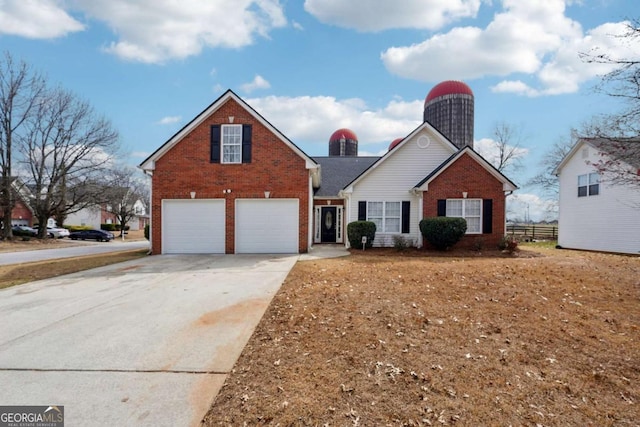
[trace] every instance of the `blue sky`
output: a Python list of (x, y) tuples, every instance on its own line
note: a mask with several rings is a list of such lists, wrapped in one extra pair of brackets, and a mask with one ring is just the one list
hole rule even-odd
[(624, 21), (635, 18), (636, 0), (446, 0), (0, 0), (0, 48), (46, 74), (50, 82), (74, 91), (111, 120), (120, 133), (127, 161), (136, 165), (230, 87), (311, 156), (327, 155), (328, 138), (337, 128), (348, 127), (358, 135), (361, 154), (382, 154), (393, 139), (406, 135), (421, 123), (424, 98), (433, 86), (444, 80), (464, 80), (475, 94), (475, 144), (478, 151), (490, 158), (490, 139), (497, 123), (503, 122), (523, 130), (523, 169), (509, 177), (522, 187), (509, 206), (513, 216), (520, 216), (527, 204), (532, 219), (545, 219), (546, 202), (535, 188), (523, 187), (528, 178), (538, 173), (540, 158), (555, 142), (595, 114), (612, 112), (619, 106), (593, 89), (600, 75), (612, 69), (581, 62), (577, 53), (599, 49), (619, 58), (639, 53), (640, 45), (626, 45), (614, 35), (624, 32)]

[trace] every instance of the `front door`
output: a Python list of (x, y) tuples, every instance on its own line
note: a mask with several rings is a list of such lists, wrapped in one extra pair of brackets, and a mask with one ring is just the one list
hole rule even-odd
[(337, 207), (321, 207), (321, 221), (320, 225), (321, 229), (321, 243), (336, 243), (336, 233)]

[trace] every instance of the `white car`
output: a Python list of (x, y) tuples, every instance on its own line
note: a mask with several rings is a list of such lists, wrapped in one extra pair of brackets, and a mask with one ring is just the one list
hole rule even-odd
[(61, 238), (68, 237), (70, 234), (69, 230), (65, 228), (64, 228), (47, 227), (47, 232), (50, 237), (57, 238)]

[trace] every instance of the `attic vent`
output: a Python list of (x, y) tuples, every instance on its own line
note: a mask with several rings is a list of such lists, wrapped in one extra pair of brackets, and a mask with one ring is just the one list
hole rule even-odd
[(583, 148), (582, 151), (582, 159), (587, 159), (589, 157), (589, 153), (588, 148)]

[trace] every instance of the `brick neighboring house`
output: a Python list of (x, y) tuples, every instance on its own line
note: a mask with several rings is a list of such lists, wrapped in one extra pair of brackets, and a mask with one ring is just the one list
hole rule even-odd
[(423, 217), (440, 215), (461, 216), (467, 219), (469, 226), (461, 245), (473, 246), (481, 239), (486, 246), (497, 244), (505, 233), (505, 197), (518, 187), (468, 146), (460, 149), (427, 122), (420, 125), (382, 157), (309, 157), (232, 91), (228, 90), (143, 162), (139, 166), (152, 177), (151, 228), (151, 245), (153, 254), (184, 253), (286, 253), (305, 252), (315, 243), (340, 243), (350, 246), (345, 232), (347, 223), (361, 219), (377, 223), (375, 246), (394, 246), (394, 236), (402, 236), (413, 246), (424, 247), (418, 224)]
[(14, 225), (33, 226), (34, 212), (31, 203), (33, 196), (31, 192), (25, 184), (18, 178), (11, 178), (11, 185), (15, 202), (12, 212), (10, 222), (12, 226)]

